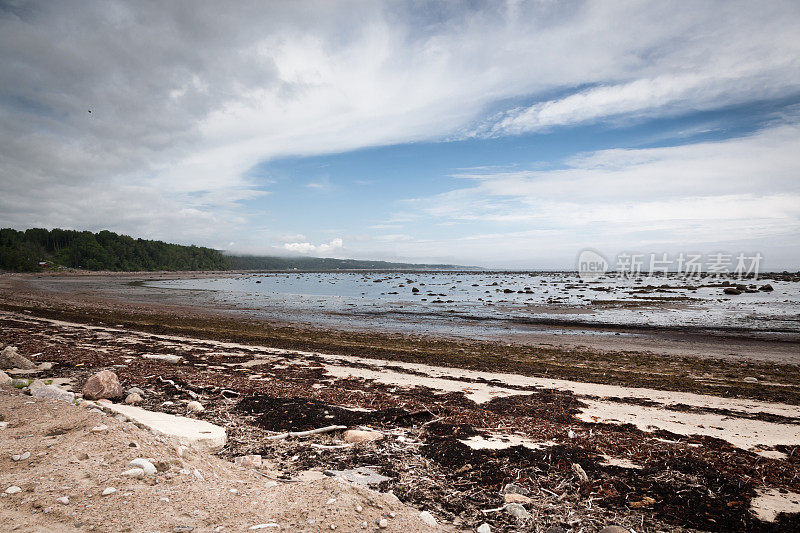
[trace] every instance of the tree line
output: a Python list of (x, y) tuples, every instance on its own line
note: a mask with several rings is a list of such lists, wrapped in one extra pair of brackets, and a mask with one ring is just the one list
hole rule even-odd
[(220, 251), (204, 247), (179, 245), (152, 240), (138, 239), (104, 230), (97, 233), (86, 231), (35, 228), (21, 231), (3, 227), (0, 231), (0, 269), (14, 271), (39, 271), (55, 267), (62, 267), (91, 270), (129, 271), (182, 270), (224, 270), (230, 268), (227, 259)]

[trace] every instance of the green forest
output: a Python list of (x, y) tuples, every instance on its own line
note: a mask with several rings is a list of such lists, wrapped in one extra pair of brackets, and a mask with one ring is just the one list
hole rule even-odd
[(0, 230), (0, 270), (22, 272), (32, 272), (65, 268), (116, 271), (135, 271), (242, 270), (266, 271), (271, 270), (326, 271), (355, 269), (366, 270), (437, 270), (458, 268), (452, 265), (430, 265), (363, 260), (301, 257), (247, 256), (225, 255), (220, 251), (204, 247), (180, 245), (151, 240), (138, 239), (104, 230), (97, 233), (86, 231), (35, 228), (22, 231), (5, 228)]
[(229, 268), (226, 257), (219, 251), (203, 247), (171, 244), (160, 241), (137, 239), (107, 231), (93, 232), (57, 229), (49, 230), (38, 228), (21, 231), (5, 228), (0, 230), (0, 269), (14, 271), (38, 271), (61, 267), (92, 270), (128, 271), (180, 270), (224, 270)]

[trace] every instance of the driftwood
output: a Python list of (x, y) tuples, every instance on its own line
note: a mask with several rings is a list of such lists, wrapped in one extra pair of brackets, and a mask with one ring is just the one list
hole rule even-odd
[(269, 440), (279, 440), (291, 437), (303, 437), (347, 429), (347, 426), (341, 426), (335, 425), (311, 430), (295, 432), (288, 432), (266, 437)]

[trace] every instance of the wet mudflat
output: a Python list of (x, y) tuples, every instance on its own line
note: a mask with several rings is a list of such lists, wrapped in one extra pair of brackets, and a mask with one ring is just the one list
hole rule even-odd
[[(469, 373), (445, 372), (362, 358), (332, 357), (322, 354), (140, 333), (120, 328), (73, 326), (5, 313), (1, 318), (2, 342), (13, 343), (36, 360), (56, 362), (51, 374), (71, 379), (77, 388), (91, 374), (104, 367), (116, 371), (126, 387), (137, 386), (145, 392), (143, 407), (186, 416), (186, 402), (198, 399), (207, 409), (190, 415), (227, 427), (230, 439), (221, 455), (228, 458), (258, 452), (271, 462), (278, 478), (287, 482), (305, 470), (339, 470), (367, 466), (389, 479), (372, 488), (392, 491), (402, 500), (430, 510), (441, 520), (472, 528), (486, 521), (497, 531), (543, 531), (556, 526), (568, 531), (591, 531), (613, 522), (643, 531), (787, 531), (799, 528), (798, 515), (777, 514), (774, 522), (759, 521), (750, 506), (763, 490), (800, 494), (800, 450), (794, 437), (800, 429), (791, 407), (753, 402), (750, 410), (733, 401), (729, 411), (718, 415), (737, 420), (744, 431), (754, 418), (774, 417), (765, 422), (787, 430), (787, 442), (745, 449), (720, 438), (652, 429), (646, 432), (632, 424), (585, 421), (579, 416), (599, 397), (576, 389), (538, 387)], [(369, 428), (381, 432), (384, 438), (367, 444), (345, 446), (337, 431), (304, 438), (270, 439), (281, 432), (307, 430), (334, 425)], [(655, 396), (646, 407), (668, 411), (672, 417), (693, 416), (700, 405), (680, 404), (673, 412)], [(502, 509), (507, 499), (519, 501), (530, 516), (521, 520)], [(638, 408), (643, 401), (632, 394), (602, 400)], [(147, 356), (155, 354), (180, 355), (181, 361), (175, 364)], [(421, 380), (435, 376), (442, 386), (424, 386)]]

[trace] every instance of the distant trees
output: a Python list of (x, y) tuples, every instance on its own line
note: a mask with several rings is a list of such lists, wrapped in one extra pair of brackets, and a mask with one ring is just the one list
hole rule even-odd
[(56, 229), (50, 230), (35, 228), (22, 231), (5, 228), (0, 230), (0, 269), (16, 271), (35, 271), (43, 269), (39, 262), (47, 262), (53, 265), (91, 270), (131, 271), (148, 270), (225, 270), (229, 268), (228, 261), (219, 251), (204, 247), (186, 246), (150, 240), (138, 239), (104, 230), (96, 234), (92, 232)]

